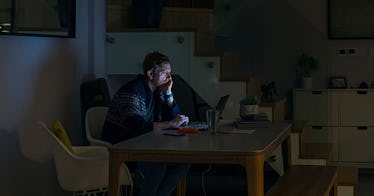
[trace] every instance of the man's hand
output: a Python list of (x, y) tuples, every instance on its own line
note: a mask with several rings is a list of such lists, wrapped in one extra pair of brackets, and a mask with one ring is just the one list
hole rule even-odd
[(164, 95), (169, 95), (173, 92), (171, 90), (172, 88), (173, 82), (171, 77), (168, 82), (161, 87), (161, 90), (166, 94)]
[(189, 117), (185, 115), (177, 115), (176, 118), (171, 121), (170, 122), (170, 127), (173, 128), (178, 128), (182, 125), (184, 124), (188, 124), (189, 122)]
[(189, 119), (188, 116), (184, 115), (177, 115), (174, 120), (169, 121), (157, 122), (153, 122), (154, 131), (159, 131), (170, 128), (178, 128), (182, 125), (184, 124), (188, 124), (189, 123)]

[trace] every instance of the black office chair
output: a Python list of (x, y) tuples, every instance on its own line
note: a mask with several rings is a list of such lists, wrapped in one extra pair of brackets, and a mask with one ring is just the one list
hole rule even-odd
[(81, 112), (81, 116), (82, 128), (83, 128), (82, 132), (82, 136), (84, 145), (88, 145), (88, 143), (85, 130), (85, 117), (86, 111), (90, 108), (98, 106), (109, 106), (109, 104), (111, 100), (106, 80), (103, 78), (97, 78), (97, 79), (85, 82), (80, 85), (80, 90)]

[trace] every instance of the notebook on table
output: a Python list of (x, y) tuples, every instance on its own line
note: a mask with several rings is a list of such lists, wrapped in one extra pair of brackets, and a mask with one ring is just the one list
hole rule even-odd
[[(224, 110), (229, 97), (229, 95), (221, 96), (215, 108), (218, 111), (219, 119), (222, 119), (222, 114)], [(206, 121), (190, 121), (188, 125), (183, 126), (181, 127), (188, 128), (196, 128), (200, 130), (204, 130), (208, 129), (208, 125)]]

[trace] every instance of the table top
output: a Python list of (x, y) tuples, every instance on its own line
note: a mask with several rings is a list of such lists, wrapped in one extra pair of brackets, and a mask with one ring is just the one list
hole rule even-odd
[(196, 153), (200, 152), (219, 153), (248, 154), (261, 152), (265, 150), (274, 142), (280, 142), (276, 139), (284, 137), (290, 133), (290, 124), (286, 123), (269, 123), (269, 126), (265, 127), (257, 128), (236, 129), (231, 126), (223, 126), (218, 129), (220, 131), (216, 134), (211, 134), (206, 131), (201, 131), (198, 133), (193, 133), (182, 136), (167, 136), (162, 133), (173, 131), (173, 130), (154, 131), (113, 145), (110, 149), (111, 152), (145, 152), (150, 153), (155, 152), (159, 153), (161, 151), (164, 153), (174, 154), (183, 153)]

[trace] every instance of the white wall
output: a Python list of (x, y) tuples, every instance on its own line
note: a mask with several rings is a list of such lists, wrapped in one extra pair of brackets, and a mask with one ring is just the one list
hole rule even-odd
[[(46, 196), (71, 195), (63, 191), (58, 185), (53, 162), (45, 160), (39, 150), (43, 150), (43, 141), (34, 125), (34, 121), (41, 120), (49, 124), (56, 119), (60, 119), (66, 128), (73, 144), (78, 145), (81, 141), (81, 133), (79, 91), (79, 85), (87, 75), (93, 75), (95, 68), (95, 59), (101, 57), (94, 57), (94, 51), (91, 46), (95, 45), (96, 34), (91, 34), (94, 27), (94, 11), (95, 5), (106, 1), (77, 0), (77, 9), (76, 38), (66, 39), (45, 37), (9, 36), (0, 35), (0, 140), (0, 152), (1, 156), (0, 163), (1, 172), (0, 179), (0, 195), (39, 195)], [(100, 13), (103, 19), (104, 13)]]

